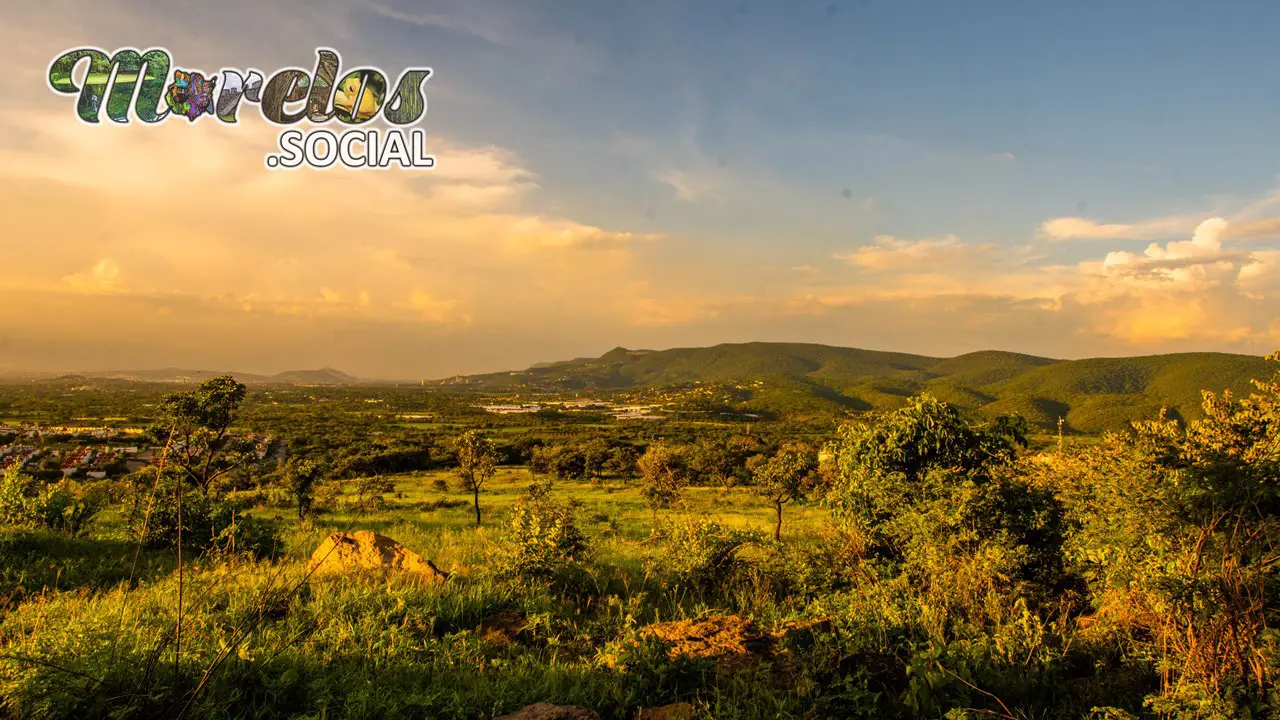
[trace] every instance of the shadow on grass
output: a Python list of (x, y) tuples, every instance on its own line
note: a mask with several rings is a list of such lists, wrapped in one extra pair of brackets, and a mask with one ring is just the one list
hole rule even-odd
[(139, 552), (135, 543), (124, 540), (87, 537), (72, 537), (48, 531), (11, 529), (0, 533), (0, 607), (10, 607), (29, 597), (47, 591), (88, 590), (94, 591), (108, 589), (122, 583), (137, 582), (169, 573), (177, 566), (173, 552), (143, 549)]

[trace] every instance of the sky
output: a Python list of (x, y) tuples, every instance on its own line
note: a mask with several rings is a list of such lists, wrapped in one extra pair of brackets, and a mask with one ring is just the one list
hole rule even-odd
[[(269, 372), (329, 366), (368, 378), (418, 379), (520, 368), (538, 362), (601, 354), (614, 347), (659, 348), (753, 341), (809, 342), (945, 356), (992, 348), (1065, 358), (1201, 351), (1265, 354), (1280, 348), (1280, 50), (1280, 4), (1260, 0), (1079, 2), (864, 0), (854, 2), (498, 0), (311, 0), (189, 2), (49, 0), (8, 9), (0, 36), (10, 67), (0, 81), (0, 333), (0, 371), (189, 368)], [(167, 47), (180, 69), (313, 67), (318, 46), (339, 49), (345, 67), (432, 67), (422, 127), (438, 163), (434, 171), (267, 170), (277, 131), (248, 106), (236, 125), (172, 118), (155, 125), (87, 126), (74, 116), (75, 98), (49, 89), (47, 67), (64, 50)]]

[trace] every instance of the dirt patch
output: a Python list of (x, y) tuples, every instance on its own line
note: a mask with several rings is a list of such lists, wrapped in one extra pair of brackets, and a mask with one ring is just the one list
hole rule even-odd
[(673, 661), (685, 659), (708, 659), (716, 661), (717, 670), (728, 671), (750, 666), (772, 657), (775, 641), (774, 637), (760, 630), (751, 619), (740, 616), (712, 616), (699, 620), (685, 620), (652, 624), (642, 630), (642, 636), (655, 638), (666, 645), (669, 659)]
[(654, 708), (642, 709), (638, 714), (636, 720), (694, 720), (696, 716), (692, 705), (688, 703), (677, 703)]
[(600, 715), (589, 709), (573, 706), (558, 706), (546, 703), (539, 703), (527, 706), (516, 712), (498, 717), (493, 720), (601, 720)]

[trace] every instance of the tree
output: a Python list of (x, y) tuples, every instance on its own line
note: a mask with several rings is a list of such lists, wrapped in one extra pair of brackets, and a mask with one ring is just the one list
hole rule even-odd
[(833, 445), (839, 476), (827, 493), (850, 552), (858, 558), (872, 559), (878, 572), (900, 577), (963, 614), (975, 617), (988, 611), (979, 599), (989, 592), (1036, 601), (1052, 597), (1064, 579), (1062, 545), (1065, 528), (1063, 504), (1048, 489), (1021, 476), (1016, 450), (1026, 444), (1025, 421), (1008, 417), (983, 425), (970, 425), (953, 407), (925, 394), (898, 410), (841, 428)]
[(617, 445), (611, 448), (609, 455), (603, 466), (604, 471), (624, 478), (632, 476), (636, 471), (636, 465), (639, 455), (635, 448), (629, 445)]
[(324, 474), (324, 468), (318, 463), (311, 460), (299, 460), (295, 458), (291, 458), (284, 467), (284, 475), (290, 491), (296, 500), (299, 519), (304, 519), (310, 514), (314, 498), (314, 487)]
[(1279, 372), (1270, 381), (1255, 381), (1256, 391), (1245, 399), (1205, 392), (1202, 418), (1185, 426), (1166, 418), (1134, 424), (1132, 433), (1108, 435), (1099, 446), (1070, 449), (1042, 468), (1067, 501), (1076, 530), (1066, 543), (1067, 552), (1090, 585), (1096, 619), (1130, 640), (1134, 654), (1164, 670), (1160, 696), (1147, 698), (1153, 710), (1167, 717), (1262, 717), (1273, 711), (1276, 668), (1274, 619), (1280, 608), (1275, 589), (1280, 586), (1280, 383)]
[(161, 401), (160, 408), (163, 420), (160, 425), (151, 429), (152, 438), (169, 446), (167, 463), (183, 480), (195, 486), (203, 495), (207, 495), (214, 481), (246, 463), (252, 456), (252, 444), (234, 436), (230, 431), (238, 409), (246, 395), (246, 387), (228, 375), (207, 380), (191, 391), (166, 395)]
[(642, 481), (641, 493), (655, 513), (657, 509), (668, 507), (680, 498), (683, 487), (687, 484), (688, 472), (685, 460), (675, 449), (660, 443), (650, 446), (637, 462)]
[(700, 484), (710, 484), (728, 485), (736, 472), (745, 461), (745, 456), (738, 457), (731, 453), (728, 443), (705, 440), (689, 447), (688, 458), (691, 476)]
[(479, 501), (479, 494), (486, 482), (496, 473), (497, 455), (491, 442), (477, 431), (471, 430), (462, 435), (454, 442), (458, 461), (457, 474), (464, 488), (472, 493), (477, 527), (481, 525), (481, 511)]
[(780, 541), (783, 518), (783, 509), (786, 504), (803, 498), (806, 493), (807, 487), (817, 468), (817, 463), (813, 452), (807, 448), (796, 444), (792, 444), (784, 447), (765, 461), (758, 464), (754, 471), (754, 477), (757, 493), (774, 508), (776, 519), (774, 538)]

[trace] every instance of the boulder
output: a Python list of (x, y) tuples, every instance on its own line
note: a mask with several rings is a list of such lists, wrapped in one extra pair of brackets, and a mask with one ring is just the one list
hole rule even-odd
[(402, 546), (391, 538), (368, 531), (359, 531), (354, 533), (335, 533), (327, 537), (312, 554), (308, 567), (313, 577), (334, 574), (349, 574), (362, 571), (395, 571), (413, 575), (435, 582), (446, 579), (448, 574), (436, 568), (434, 564)]
[(591, 710), (574, 706), (558, 706), (546, 703), (539, 703), (527, 706), (516, 712), (495, 718), (495, 720), (601, 720), (600, 715)]

